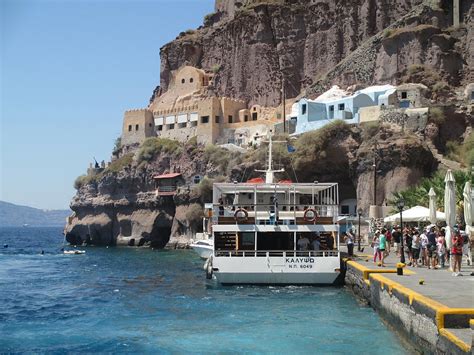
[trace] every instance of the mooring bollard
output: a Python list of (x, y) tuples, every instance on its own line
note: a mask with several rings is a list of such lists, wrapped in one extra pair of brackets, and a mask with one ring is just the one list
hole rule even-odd
[(403, 276), (403, 269), (406, 265), (403, 263), (397, 263), (397, 275)]

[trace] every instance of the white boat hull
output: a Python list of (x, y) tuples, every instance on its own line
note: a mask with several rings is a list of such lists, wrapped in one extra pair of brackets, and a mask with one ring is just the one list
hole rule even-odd
[(212, 255), (213, 251), (213, 245), (195, 244), (191, 244), (191, 248), (198, 254), (200, 258), (205, 259), (207, 259)]
[(213, 257), (213, 273), (219, 283), (224, 284), (290, 284), (327, 285), (334, 284), (340, 274), (340, 257), (310, 257), (306, 258), (268, 257)]

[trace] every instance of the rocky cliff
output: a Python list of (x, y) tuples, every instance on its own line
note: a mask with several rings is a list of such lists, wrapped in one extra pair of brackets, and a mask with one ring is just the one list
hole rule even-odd
[(442, 80), (456, 87), (473, 80), (474, 56), (474, 7), (472, 1), (461, 1), (462, 26), (456, 29), (452, 28), (452, 1), (420, 0), (328, 0), (218, 1), (216, 3), (216, 13), (207, 16), (204, 25), (195, 31), (188, 31), (161, 48), (161, 89), (166, 90), (170, 80), (171, 72), (186, 63), (195, 66), (214, 70), (216, 74), (213, 85), (217, 94), (246, 100), (251, 104), (256, 103), (267, 106), (280, 105), (282, 85), (286, 88), (287, 97), (295, 97), (306, 91), (307, 96), (314, 96), (334, 84), (346, 86), (354, 84), (397, 83), (412, 65), (421, 64), (428, 66), (441, 74)]
[[(474, 64), (473, 1), (462, 1), (461, 13), (463, 24), (457, 28), (451, 28), (452, 10), (450, 1), (422, 0), (275, 0), (271, 1), (245, 0), (240, 1), (216, 0), (216, 13), (208, 15), (203, 26), (196, 30), (181, 33), (177, 39), (161, 48), (161, 83), (155, 94), (166, 92), (173, 71), (186, 64), (212, 70), (215, 74), (210, 90), (222, 96), (229, 96), (268, 106), (279, 105), (282, 85), (290, 98), (300, 95), (315, 96), (333, 84), (345, 86), (377, 83), (422, 82), (430, 88), (431, 99), (442, 107), (435, 116), (408, 115), (386, 109), (381, 118), (382, 123), (353, 127), (337, 122), (317, 131), (304, 134), (295, 141), (296, 153), (290, 154), (282, 147), (275, 147), (275, 160), (283, 165), (287, 173), (279, 177), (301, 182), (322, 181), (335, 181), (339, 183), (341, 196), (356, 198), (365, 211), (373, 200), (374, 158), (376, 163), (377, 185), (377, 203), (385, 203), (393, 192), (416, 183), (449, 162), (440, 153), (446, 153), (449, 141), (461, 142), (472, 130), (473, 119), (472, 108), (456, 104), (456, 89), (474, 79), (472, 71)], [(243, 181), (256, 176), (255, 169), (262, 169), (265, 161), (265, 147), (239, 154), (213, 146), (199, 146), (194, 138), (185, 144), (151, 137), (140, 147), (132, 147), (114, 152), (118, 158), (106, 169), (92, 176), (84, 176), (76, 181), (77, 193), (71, 203), (72, 214), (65, 229), (67, 241), (74, 244), (88, 243), (98, 245), (147, 245), (158, 248), (184, 246), (201, 227), (202, 204), (211, 200), (212, 180)], [(153, 174), (180, 172), (186, 181), (174, 196), (156, 197)], [(194, 184), (195, 175), (208, 176), (200, 184)]]

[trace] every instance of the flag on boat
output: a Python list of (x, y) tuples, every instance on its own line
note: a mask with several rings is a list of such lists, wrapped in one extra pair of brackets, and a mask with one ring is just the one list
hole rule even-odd
[(291, 153), (292, 153), (296, 151), (296, 148), (293, 146), (288, 144), (287, 147), (288, 152)]

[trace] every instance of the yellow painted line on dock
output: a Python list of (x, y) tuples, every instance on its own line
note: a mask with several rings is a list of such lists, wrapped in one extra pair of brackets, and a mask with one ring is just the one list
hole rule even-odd
[[(386, 289), (389, 294), (391, 295), (394, 289), (408, 297), (409, 305), (412, 305), (414, 300), (434, 310), (436, 315), (435, 318), (436, 323), (439, 333), (462, 350), (463, 351), (468, 353), (471, 349), (471, 345), (466, 343), (448, 330), (444, 328), (446, 315), (474, 315), (474, 308), (451, 308), (398, 283), (381, 275), (384, 273), (393, 273), (397, 269), (371, 269), (354, 261), (349, 261), (346, 263), (359, 270), (363, 274), (363, 278), (366, 284), (370, 286), (370, 278), (380, 282), (382, 289)], [(416, 274), (412, 271), (404, 269), (404, 274)], [(471, 327), (474, 327), (474, 319), (470, 319), (469, 323)]]
[(464, 352), (469, 353), (471, 349), (471, 345), (458, 338), (458, 337), (447, 329), (445, 328), (441, 328), (443, 329), (439, 329), (439, 333), (446, 338), (452, 343), (454, 344)]

